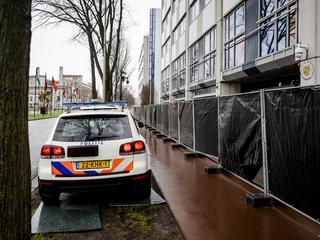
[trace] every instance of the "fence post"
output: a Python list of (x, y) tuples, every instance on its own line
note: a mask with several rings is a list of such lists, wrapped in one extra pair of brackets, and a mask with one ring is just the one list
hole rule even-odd
[(195, 109), (194, 105), (195, 107), (194, 102), (194, 98), (192, 101), (192, 111), (193, 125), (193, 150), (196, 151), (196, 148), (195, 145), (196, 147), (195, 143), (196, 145), (195, 138), (195, 111), (194, 107)]
[(265, 98), (265, 92), (263, 88), (261, 91), (260, 89), (260, 94), (261, 114), (261, 127), (262, 147), (263, 167), (264, 192), (264, 195), (268, 196), (269, 194), (269, 180), (268, 175), (269, 173), (268, 168), (268, 164), (267, 145), (266, 126)]
[(170, 121), (171, 117), (171, 103), (169, 103), (168, 106), (168, 137), (171, 138), (171, 128), (170, 130), (171, 123), (171, 119)]
[(178, 142), (180, 143), (181, 142), (180, 133), (180, 101), (178, 101)]
[(217, 118), (218, 124), (218, 163), (221, 164), (220, 151), (221, 153), (220, 137), (220, 97), (217, 96), (217, 116), (218, 120)]

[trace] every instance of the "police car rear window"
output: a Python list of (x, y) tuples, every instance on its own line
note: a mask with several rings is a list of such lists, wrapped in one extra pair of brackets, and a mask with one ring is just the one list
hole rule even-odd
[(129, 122), (128, 116), (124, 115), (90, 115), (88, 116), (80, 116), (66, 117), (60, 118), (53, 137), (54, 141), (70, 142), (93, 141), (103, 141), (123, 139), (132, 137), (132, 134)]

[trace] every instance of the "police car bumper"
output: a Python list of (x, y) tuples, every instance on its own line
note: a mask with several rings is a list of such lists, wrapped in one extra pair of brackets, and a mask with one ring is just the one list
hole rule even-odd
[(135, 188), (146, 187), (150, 186), (151, 180), (151, 169), (145, 173), (137, 175), (133, 175), (124, 177), (108, 178), (101, 179), (79, 180), (44, 180), (38, 179), (39, 187), (43, 195), (52, 195), (53, 193), (70, 192), (75, 193), (98, 192), (103, 192), (119, 190), (125, 190), (129, 188)]

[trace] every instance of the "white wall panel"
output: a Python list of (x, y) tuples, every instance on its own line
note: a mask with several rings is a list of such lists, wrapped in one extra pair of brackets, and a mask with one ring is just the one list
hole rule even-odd
[(176, 41), (174, 45), (173, 43), (171, 50), (172, 48), (172, 59), (175, 59), (176, 58), (178, 43), (177, 45), (178, 41)]
[(223, 2), (223, 16), (224, 16), (235, 7), (242, 2), (244, 1), (242, 0), (222, 0)]
[(195, 20), (194, 20), (190, 26), (189, 31), (189, 46), (197, 40), (197, 37), (198, 33), (197, 35), (198, 29), (197, 30), (198, 23), (198, 19), (197, 19)]
[(178, 44), (179, 46), (177, 56), (180, 56), (186, 49), (186, 43), (185, 45), (186, 38), (186, 34), (184, 34), (186, 33), (182, 34), (179, 40), (179, 44)]
[(215, 9), (214, 0), (212, 0), (206, 7), (203, 11), (202, 14), (202, 28), (203, 34), (213, 27), (215, 24), (216, 26), (216, 13)]
[(180, 18), (185, 14), (186, 10), (186, 0), (182, 0), (181, 2), (180, 0), (179, 11), (179, 16)]

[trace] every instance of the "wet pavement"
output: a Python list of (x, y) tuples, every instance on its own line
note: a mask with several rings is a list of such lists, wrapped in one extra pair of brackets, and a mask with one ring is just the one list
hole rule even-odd
[(216, 165), (213, 161), (206, 158), (185, 158), (183, 149), (172, 149), (170, 142), (164, 143), (161, 138), (152, 135), (150, 131), (146, 130), (146, 138), (149, 144), (150, 150), (153, 156), (152, 161), (152, 170), (158, 184), (162, 192), (186, 239), (195, 240), (230, 240), (283, 239), (293, 240), (304, 239), (320, 239), (320, 225), (297, 213), (285, 206), (254, 208), (250, 205), (246, 203), (246, 193), (258, 193), (256, 189), (230, 174), (206, 174), (204, 170), (205, 165)]
[(50, 119), (38, 120), (30, 121), (28, 122), (29, 130), (29, 139), (30, 153), (31, 169), (31, 173), (32, 179), (36, 178), (37, 177), (37, 173), (38, 165), (40, 158), (40, 152), (41, 148), (43, 145), (47, 140), (57, 119), (58, 118), (52, 118)]

